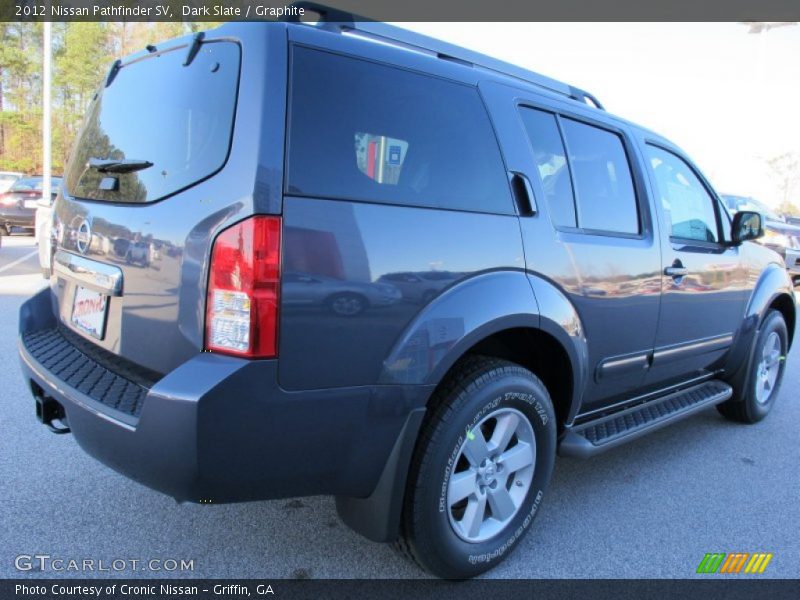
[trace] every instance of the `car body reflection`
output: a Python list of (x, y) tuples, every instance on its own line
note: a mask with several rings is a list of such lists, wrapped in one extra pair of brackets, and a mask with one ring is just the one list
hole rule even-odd
[(417, 303), (426, 304), (446, 288), (458, 280), (464, 277), (465, 273), (457, 273), (446, 271), (420, 271), (418, 272), (403, 272), (389, 273), (380, 277), (377, 281), (387, 283), (397, 287), (402, 294), (403, 300)]
[(283, 274), (281, 291), (282, 295), (282, 304), (287, 307), (306, 307), (321, 308), (339, 316), (352, 317), (360, 315), (371, 308), (386, 307), (397, 303), (402, 297), (400, 290), (393, 285), (381, 282), (370, 283), (344, 280), (326, 276), (295, 271), (290, 271)]

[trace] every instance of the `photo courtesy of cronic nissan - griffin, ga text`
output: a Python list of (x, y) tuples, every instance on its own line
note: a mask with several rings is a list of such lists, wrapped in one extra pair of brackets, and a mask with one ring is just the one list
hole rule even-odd
[(394, 544), (420, 567), (442, 578), (468, 578), (492, 568), (512, 552), (550, 500), (547, 489), (556, 456), (588, 458), (714, 405), (726, 419), (752, 424), (766, 417), (776, 400), (796, 325), (794, 289), (781, 255), (754, 241), (765, 233), (761, 213), (742, 209), (733, 216), (692, 160), (669, 140), (606, 112), (596, 98), (584, 90), (434, 39), (318, 6), (318, 22), (236, 23), (158, 44), (112, 63), (92, 102), (53, 207), (51, 285), (21, 306), (19, 338), (20, 362), (41, 422), (56, 433), (71, 432), (84, 450), (110, 467), (179, 501), (220, 503), (331, 494), (342, 521), (367, 538)]

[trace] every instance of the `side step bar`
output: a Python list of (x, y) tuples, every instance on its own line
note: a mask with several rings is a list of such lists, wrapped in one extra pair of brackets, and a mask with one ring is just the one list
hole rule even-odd
[(692, 387), (670, 394), (620, 412), (598, 418), (569, 429), (559, 442), (559, 455), (580, 458), (587, 458), (632, 440), (697, 412), (709, 406), (723, 402), (732, 396), (732, 387), (726, 383), (718, 380), (711, 380)]

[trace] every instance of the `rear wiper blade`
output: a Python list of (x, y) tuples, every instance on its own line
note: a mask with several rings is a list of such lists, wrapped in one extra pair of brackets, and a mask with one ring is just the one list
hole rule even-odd
[(154, 163), (145, 160), (133, 159), (108, 159), (90, 158), (88, 166), (102, 173), (130, 173), (151, 167)]

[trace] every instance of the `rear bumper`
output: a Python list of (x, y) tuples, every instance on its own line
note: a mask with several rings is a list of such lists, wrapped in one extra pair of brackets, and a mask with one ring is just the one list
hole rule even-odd
[(293, 392), (282, 390), (277, 383), (277, 361), (250, 361), (202, 352), (147, 388), (131, 380), (126, 392), (143, 394), (134, 404), (108, 401), (110, 386), (120, 384), (115, 380), (104, 388), (96, 386), (98, 364), (91, 356), (76, 357), (77, 346), (70, 350), (70, 360), (85, 360), (87, 364), (64, 369), (62, 363), (32, 346), (30, 339), (59, 326), (53, 314), (50, 289), (43, 290), (24, 304), (20, 313), (20, 355), (23, 374), (36, 395), (52, 398), (63, 407), (69, 427), (83, 450), (117, 471), (181, 501), (227, 502), (320, 494), (365, 497), (371, 494), (411, 412), (424, 406), (430, 386), (369, 386)]

